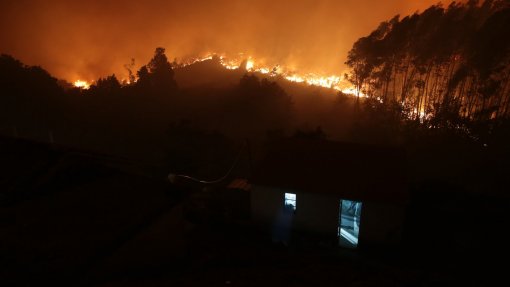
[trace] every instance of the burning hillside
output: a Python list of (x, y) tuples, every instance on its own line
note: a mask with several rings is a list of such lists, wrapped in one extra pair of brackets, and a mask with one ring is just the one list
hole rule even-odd
[[(269, 64), (265, 61), (256, 59), (251, 56), (247, 56), (240, 54), (236, 57), (230, 57), (211, 53), (204, 56), (198, 57), (192, 57), (179, 62), (174, 61), (173, 66), (176, 70), (199, 63), (216, 59), (220, 63), (222, 67), (228, 70), (238, 70), (261, 74), (271, 78), (282, 78), (290, 82), (299, 83), (340, 91), (345, 94), (357, 95), (354, 87), (344, 76), (336, 75), (326, 75), (318, 73), (301, 73), (279, 64)], [(77, 80), (73, 83), (76, 88), (89, 89), (91, 82), (83, 80)], [(124, 79), (123, 82), (129, 85), (130, 79)], [(359, 96), (364, 96), (361, 92)]]

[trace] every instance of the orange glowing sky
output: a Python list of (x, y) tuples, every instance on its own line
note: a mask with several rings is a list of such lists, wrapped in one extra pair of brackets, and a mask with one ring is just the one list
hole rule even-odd
[[(214, 52), (237, 56), (240, 52), (271, 64), (279, 63), (295, 70), (334, 74), (342, 74), (346, 56), (354, 41), (376, 28), (379, 23), (397, 14), (406, 15), (425, 8), (439, 1), (435, 0), (293, 0), (286, 1), (270, 0), (217, 0), (172, 1), (166, 0), (123, 1), (109, 0), (96, 1), (38, 0), (1, 0), (0, 5), (0, 52), (12, 55), (27, 64), (41, 66), (57, 77), (73, 81), (80, 79), (91, 81), (115, 72), (121, 78), (125, 77), (124, 65), (135, 57), (137, 67), (148, 62), (156, 46), (166, 47), (169, 59), (182, 58)], [(446, 4), (452, 1), (441, 1)]]

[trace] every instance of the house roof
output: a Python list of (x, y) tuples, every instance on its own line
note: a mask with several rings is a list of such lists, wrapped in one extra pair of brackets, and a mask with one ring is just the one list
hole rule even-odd
[(227, 187), (227, 188), (232, 189), (236, 189), (245, 190), (247, 191), (251, 189), (251, 186), (246, 179), (236, 178), (238, 179), (234, 179)]
[(294, 139), (287, 139), (275, 143), (269, 146), (266, 156), (255, 169), (251, 182), (255, 185), (260, 185), (301, 190), (311, 192), (324, 193), (354, 200), (389, 201), (407, 201), (408, 197), (405, 170), (405, 151), (399, 148), (357, 144), (318, 140)]

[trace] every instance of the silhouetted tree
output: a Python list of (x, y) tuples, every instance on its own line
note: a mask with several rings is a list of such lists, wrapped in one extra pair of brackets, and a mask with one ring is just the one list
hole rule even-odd
[(425, 121), (435, 127), (457, 127), (471, 120), (487, 120), (508, 117), (510, 62), (509, 58), (510, 52), (508, 30), (510, 23), (510, 7), (507, 0), (459, 3), (454, 2), (445, 8), (440, 5), (432, 6), (420, 14), (417, 13), (399, 20), (398, 16), (382, 24), (368, 36), (360, 39), (353, 45), (346, 63), (352, 70), (351, 82), (355, 85), (358, 92), (362, 92), (368, 97), (380, 100), (386, 105), (390, 105), (394, 102), (401, 106), (406, 119)]
[(124, 67), (127, 70), (128, 74), (128, 80), (129, 84), (134, 84), (136, 79), (135, 75), (133, 71), (133, 70), (135, 66), (135, 60), (136, 59), (132, 58), (130, 63), (129, 64), (125, 64)]
[(174, 72), (171, 65), (168, 60), (164, 48), (156, 48), (154, 55), (147, 65), (142, 66), (137, 73), (138, 79), (136, 83), (137, 93), (142, 94), (155, 96), (161, 100), (171, 94), (175, 94), (177, 88), (177, 84), (174, 78)]
[(109, 76), (105, 78), (99, 78), (96, 83), (97, 84), (92, 85), (90, 89), (90, 92), (94, 94), (106, 96), (113, 96), (118, 95), (121, 89), (121, 85), (114, 73), (113, 75)]
[(280, 86), (276, 82), (272, 82), (265, 78), (261, 80), (254, 75), (250, 74), (245, 74), (241, 79), (239, 85), (239, 108), (242, 114), (240, 117), (245, 119), (253, 125), (257, 125), (260, 127), (265, 127), (265, 130), (270, 129), (274, 129), (285, 128), (289, 122), (291, 117), (292, 100)]
[(151, 80), (152, 86), (162, 91), (172, 91), (176, 89), (177, 85), (174, 78), (174, 73), (171, 65), (166, 57), (164, 48), (158, 47), (160, 48), (156, 48), (153, 58), (150, 61), (147, 66)]
[(145, 90), (146, 88), (147, 90), (150, 86), (150, 75), (147, 66), (144, 65), (137, 71), (137, 75), (138, 79), (136, 83), (138, 87), (139, 87)]
[(4, 129), (16, 126), (23, 126), (35, 130), (39, 130), (44, 133), (56, 124), (57, 118), (61, 111), (61, 98), (63, 91), (55, 79), (46, 71), (40, 67), (32, 66), (26, 66), (11, 56), (2, 54), (0, 57), (0, 124)]

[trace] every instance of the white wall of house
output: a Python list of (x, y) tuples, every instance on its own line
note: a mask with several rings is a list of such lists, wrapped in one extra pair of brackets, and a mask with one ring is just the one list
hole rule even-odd
[(264, 224), (273, 224), (284, 207), (284, 199), (285, 193), (293, 193), (297, 195), (297, 207), (292, 219), (292, 228), (294, 229), (307, 231), (330, 235), (334, 235), (337, 233), (339, 210), (339, 200), (333, 197), (287, 189), (282, 189), (260, 186), (252, 186), (251, 195), (250, 194), (251, 201), (252, 219), (256, 222)]
[[(297, 207), (292, 219), (292, 229), (322, 234), (329, 236), (336, 236), (338, 231), (340, 200), (344, 198), (315, 193), (253, 185), (250, 194), (252, 218), (255, 222), (267, 227), (268, 230), (273, 227), (278, 217), (284, 206), (284, 199), (285, 193), (295, 193), (297, 197), (296, 200)], [(397, 244), (401, 239), (402, 230), (405, 213), (405, 205), (401, 204), (396, 204), (362, 201), (362, 207), (359, 239), (360, 245), (380, 245)]]

